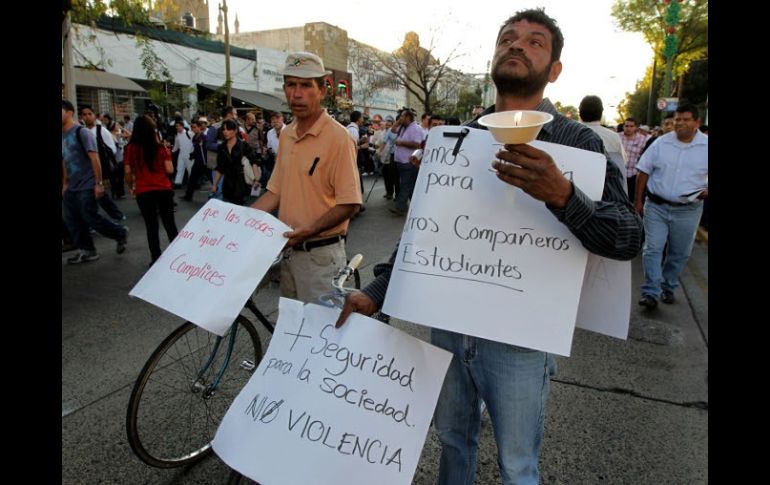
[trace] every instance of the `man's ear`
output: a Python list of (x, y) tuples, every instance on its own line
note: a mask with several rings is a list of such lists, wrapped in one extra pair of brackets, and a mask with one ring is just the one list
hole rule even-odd
[(555, 82), (558, 78), (562, 70), (562, 64), (560, 60), (557, 60), (552, 63), (550, 70), (548, 79), (550, 83)]

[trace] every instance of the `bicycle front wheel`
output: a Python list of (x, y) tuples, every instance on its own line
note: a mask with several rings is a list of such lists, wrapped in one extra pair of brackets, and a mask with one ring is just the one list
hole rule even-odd
[[(178, 467), (201, 460), (211, 452), (211, 441), (227, 409), (251, 376), (262, 357), (262, 352), (259, 335), (250, 321), (240, 314), (215, 350), (216, 336), (190, 322), (186, 322), (169, 335), (154, 352), (143, 368), (135, 384), (129, 400), (126, 422), (128, 441), (135, 454), (148, 465), (161, 468)], [(230, 334), (237, 326), (236, 337), (229, 360), (216, 389), (210, 388), (226, 359)]]

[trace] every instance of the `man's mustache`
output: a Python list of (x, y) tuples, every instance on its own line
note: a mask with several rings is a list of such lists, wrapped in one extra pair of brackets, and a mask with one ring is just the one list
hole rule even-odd
[(516, 59), (520, 60), (525, 63), (528, 67), (532, 67), (531, 61), (523, 54), (511, 54), (498, 60), (497, 65), (499, 65), (504, 62), (511, 59)]

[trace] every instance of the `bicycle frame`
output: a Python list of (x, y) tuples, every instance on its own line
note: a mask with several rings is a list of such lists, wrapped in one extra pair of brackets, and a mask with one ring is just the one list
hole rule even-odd
[[(333, 292), (320, 297), (320, 303), (326, 306), (341, 308), (344, 303), (345, 297), (351, 290), (344, 287), (344, 283), (351, 277), (362, 260), (361, 254), (355, 256), (346, 267), (342, 268), (332, 280)], [(220, 368), (212, 382), (205, 388), (203, 397), (208, 398), (214, 394), (225, 371), (230, 361), (236, 337), (238, 322), (234, 321), (232, 325), (227, 345), (226, 353)], [(222, 342), (223, 337), (217, 336), (212, 350), (206, 362), (199, 372), (196, 380), (193, 384), (193, 392), (202, 391), (201, 379), (206, 373), (214, 360)], [(274, 326), (258, 308), (250, 296), (244, 305), (262, 324), (271, 335), (274, 331)]]
[[(231, 326), (231, 331), (228, 340), (225, 356), (218, 371), (214, 379), (204, 390), (204, 398), (207, 398), (214, 394), (225, 371), (229, 364), (233, 349), (236, 337), (238, 323), (236, 320)], [(223, 337), (217, 336), (212, 350), (207, 360), (199, 372), (196, 380), (193, 385), (193, 392), (202, 390), (201, 379), (206, 373), (214, 360), (219, 350)], [(263, 325), (268, 332), (272, 334), (274, 330), (274, 326), (264, 315), (258, 308), (250, 296), (245, 305)]]

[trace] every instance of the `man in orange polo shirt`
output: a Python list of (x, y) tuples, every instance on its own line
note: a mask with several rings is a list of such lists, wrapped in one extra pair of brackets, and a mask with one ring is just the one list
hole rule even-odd
[(312, 53), (299, 52), (288, 55), (283, 72), (285, 94), (294, 118), (281, 132), (275, 167), (267, 186), (267, 190), (251, 207), (268, 212), (278, 209), (278, 219), (295, 229), (283, 235), (289, 238), (281, 265), (281, 296), (316, 303), (321, 295), (331, 292), (331, 279), (347, 262), (344, 242), (350, 218), (357, 213), (362, 203), (361, 189), (356, 161), (356, 147), (346, 129), (332, 118), (321, 106), (325, 91), (325, 76), (332, 73), (325, 70), (321, 59)]

